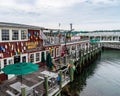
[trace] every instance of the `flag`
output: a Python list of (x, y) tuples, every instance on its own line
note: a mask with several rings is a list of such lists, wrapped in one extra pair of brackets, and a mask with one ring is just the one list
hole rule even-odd
[(0, 50), (5, 52), (5, 48), (2, 46), (0, 46)]
[(62, 36), (59, 32), (59, 34), (57, 34), (57, 37), (61, 37)]

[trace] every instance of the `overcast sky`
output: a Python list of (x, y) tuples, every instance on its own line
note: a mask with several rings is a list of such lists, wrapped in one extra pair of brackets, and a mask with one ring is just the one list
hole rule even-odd
[(63, 28), (68, 29), (70, 23), (73, 23), (73, 28), (76, 30), (97, 30), (116, 29), (120, 29), (120, 0), (0, 0), (0, 22), (23, 23), (21, 24), (25, 24), (34, 25), (45, 27), (52, 28), (59, 28), (59, 23), (61, 24), (60, 28)]

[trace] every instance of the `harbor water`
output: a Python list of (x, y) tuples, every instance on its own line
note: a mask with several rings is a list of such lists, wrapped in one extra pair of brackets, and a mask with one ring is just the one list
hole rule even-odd
[(75, 78), (74, 82), (71, 83), (64, 87), (63, 92), (63, 96), (120, 96), (120, 50), (105, 50), (97, 60), (88, 67), (81, 73), (80, 74), (75, 76)]

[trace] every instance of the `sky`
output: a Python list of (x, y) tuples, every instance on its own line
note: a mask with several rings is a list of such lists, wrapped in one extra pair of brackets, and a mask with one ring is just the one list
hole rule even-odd
[(74, 24), (73, 25), (73, 29), (76, 30), (82, 31), (93, 30), (115, 30), (120, 29), (120, 0), (0, 0), (0, 22), (18, 23), (23, 24), (31, 25), (35, 25), (48, 28), (71, 29), (70, 28), (70, 23)]

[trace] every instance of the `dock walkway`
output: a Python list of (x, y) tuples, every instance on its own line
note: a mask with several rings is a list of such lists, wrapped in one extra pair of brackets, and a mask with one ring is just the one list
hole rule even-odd
[[(51, 72), (47, 71), (47, 70), (46, 66), (45, 68), (40, 68), (38, 71), (30, 73), (30, 74), (23, 75), (22, 78), (22, 85), (24, 85), (28, 87), (29, 89), (26, 90), (28, 94), (28, 90), (30, 93), (32, 90), (32, 95), (30, 96), (43, 96), (45, 92), (44, 85), (44, 77), (48, 75), (49, 79), (48, 77), (48, 90), (49, 96), (51, 96), (56, 93), (59, 89), (59, 86), (57, 82), (56, 78), (58, 74), (58, 72)], [(21, 78), (20, 76), (16, 76), (11, 79), (7, 80), (1, 84), (0, 85), (0, 95), (3, 96), (19, 96), (20, 94), (20, 89), (19, 91), (16, 89), (15, 88), (15, 85), (13, 89), (11, 86), (17, 84), (19, 82), (21, 82)], [(64, 75), (62, 79), (63, 84), (62, 87), (66, 85), (70, 80), (69, 81), (69, 77), (67, 74), (64, 78)], [(54, 83), (50, 82), (54, 79)], [(18, 87), (22, 87), (19, 85), (20, 86), (16, 85), (17, 86), (16, 88)]]

